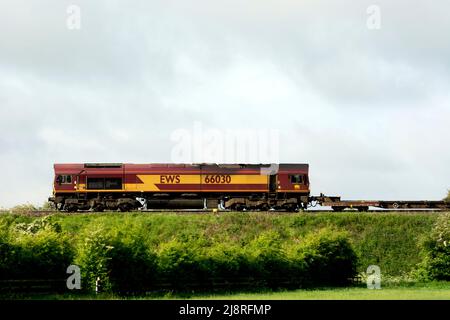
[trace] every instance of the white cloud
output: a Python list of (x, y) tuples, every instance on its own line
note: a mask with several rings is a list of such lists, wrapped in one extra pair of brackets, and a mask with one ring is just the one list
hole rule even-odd
[[(373, 2), (283, 1), (160, 1), (34, 1), (6, 1), (0, 2), (0, 93), (0, 166), (8, 168), (0, 188), (0, 207), (31, 201), (38, 204), (45, 200), (51, 190), (52, 166), (54, 162), (170, 162), (172, 143), (169, 136), (179, 128), (191, 129), (196, 120), (213, 130), (272, 129), (280, 133), (280, 162), (310, 162), (313, 192), (339, 194), (348, 198), (367, 198), (440, 199), (449, 186), (450, 170), (449, 132), (450, 100), (448, 93), (450, 78), (450, 44), (447, 40), (450, 22), (447, 18), (450, 7), (448, 1), (378, 1), (381, 11), (381, 29), (376, 31), (366, 29), (367, 8)], [(72, 32), (66, 28), (67, 5), (78, 4), (81, 9), (81, 30)]]

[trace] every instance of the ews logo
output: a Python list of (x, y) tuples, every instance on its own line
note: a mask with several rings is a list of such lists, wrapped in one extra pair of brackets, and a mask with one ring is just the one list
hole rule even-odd
[(163, 184), (180, 183), (180, 175), (161, 175), (160, 178), (160, 183)]

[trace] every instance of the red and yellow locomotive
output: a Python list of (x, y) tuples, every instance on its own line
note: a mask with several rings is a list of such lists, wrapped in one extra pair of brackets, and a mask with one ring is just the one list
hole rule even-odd
[(106, 209), (128, 211), (140, 208), (146, 209), (159, 208), (216, 208), (236, 210), (267, 210), (271, 208), (293, 211), (306, 207), (310, 195), (308, 172), (308, 164), (143, 164), (85, 163), (87, 164), (54, 164), (55, 174), (53, 195), (49, 200), (54, 202), (59, 210), (71, 211), (82, 210), (102, 211)]

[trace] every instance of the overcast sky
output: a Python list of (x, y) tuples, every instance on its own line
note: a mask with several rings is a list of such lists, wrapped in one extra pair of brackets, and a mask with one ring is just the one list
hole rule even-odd
[[(0, 165), (2, 169), (0, 188), (0, 208), (26, 202), (41, 205), (52, 192), (53, 162), (123, 162), (144, 163), (173, 161), (174, 132), (193, 132), (196, 125), (223, 134), (229, 130), (249, 129), (255, 132), (276, 132), (278, 139), (277, 151), (259, 160), (309, 164), (312, 194), (340, 195), (346, 199), (442, 199), (450, 185), (450, 6), (449, 0), (423, 1), (297, 1), (263, 0), (191, 1), (42, 1), (1, 0), (0, 6)], [(73, 20), (77, 12), (70, 5), (80, 9), (79, 30)]]

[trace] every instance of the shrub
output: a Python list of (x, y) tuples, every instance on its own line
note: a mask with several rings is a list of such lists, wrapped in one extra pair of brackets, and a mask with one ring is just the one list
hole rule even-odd
[(357, 257), (350, 244), (345, 234), (343, 233), (328, 229), (322, 229), (316, 234), (311, 233), (306, 236), (300, 244), (291, 249), (291, 258), (294, 263), (294, 274), (303, 279), (305, 285), (342, 285), (347, 283), (356, 275)]
[(111, 259), (111, 252), (113, 248), (112, 243), (112, 239), (107, 235), (103, 229), (99, 228), (90, 230), (78, 247), (76, 263), (81, 269), (81, 277), (82, 285), (85, 290), (95, 290), (97, 278), (99, 278), (103, 290), (108, 291), (111, 289), (110, 276), (110, 267), (109, 263)]
[(0, 241), (1, 251), (0, 255), (1, 275), (4, 279), (62, 279), (66, 277), (66, 269), (72, 262), (74, 255), (74, 251), (68, 240), (68, 238), (56, 232), (49, 230), (42, 230), (32, 234), (22, 233), (16, 233), (8, 239), (3, 235)]
[(204, 249), (193, 241), (180, 242), (180, 241), (176, 239), (160, 244), (158, 252), (158, 274), (163, 280), (165, 282), (175, 289), (181, 289), (187, 285), (196, 284), (206, 284), (212, 275), (208, 261), (204, 256)]
[(26, 204), (17, 205), (10, 209), (10, 212), (14, 214), (23, 214), (31, 212), (29, 211), (34, 211), (39, 210), (33, 205), (28, 203)]
[(419, 275), (432, 280), (450, 280), (450, 213), (446, 213), (441, 215), (436, 223), (431, 235), (424, 240), (422, 246), (422, 254), (424, 258), (422, 263), (419, 266)]
[(114, 233), (101, 228), (95, 227), (84, 235), (84, 241), (80, 243), (76, 263), (81, 268), (82, 284), (86, 290), (95, 290), (97, 278), (100, 280), (100, 290), (104, 291), (125, 292), (135, 292), (149, 289), (155, 277), (156, 268), (154, 252), (146, 246), (142, 238), (131, 233)]
[(124, 235), (119, 233), (112, 241), (112, 249), (110, 253), (110, 258), (108, 266), (111, 269), (109, 274), (112, 288), (114, 292), (132, 292), (149, 290), (155, 280), (156, 274), (156, 254), (151, 248), (147, 247), (145, 243), (140, 237), (128, 234)]
[(450, 202), (450, 188), (447, 193), (447, 195), (443, 200), (447, 202)]
[(0, 279), (6, 279), (9, 272), (10, 272), (11, 266), (11, 255), (14, 250), (14, 247), (10, 244), (8, 232), (4, 225), (2, 225), (4, 224), (0, 225)]
[(252, 267), (251, 269), (249, 257), (240, 245), (235, 243), (218, 243), (208, 248), (205, 254), (208, 257), (205, 263), (212, 277), (219, 281), (232, 282), (233, 279), (238, 280), (244, 278), (248, 278), (251, 274)]
[(21, 223), (17, 223), (15, 226), (15, 230), (23, 233), (30, 234), (34, 234), (38, 232), (38, 231), (45, 230), (53, 231), (58, 233), (61, 232), (61, 228), (60, 224), (54, 221), (53, 220), (51, 216), (47, 216), (42, 218), (31, 221), (33, 222), (27, 223), (23, 222)]
[(42, 210), (55, 211), (56, 211), (56, 207), (54, 203), (54, 202), (47, 201), (45, 202), (44, 202), (42, 206), (38, 209)]
[(252, 287), (267, 287), (276, 288), (288, 286), (317, 285), (338, 285), (345, 284), (356, 275), (356, 268), (357, 258), (344, 233), (329, 230), (323, 230), (316, 234), (311, 234), (305, 237), (300, 243), (287, 246), (282, 246), (283, 242), (278, 233), (271, 231), (262, 233), (243, 247), (236, 243), (225, 243), (215, 244), (205, 247), (195, 241), (188, 241), (182, 242), (175, 239), (160, 245), (157, 258), (159, 274), (167, 285), (177, 290), (196, 284), (203, 288), (209, 287), (213, 281), (226, 282), (233, 285)]
[(290, 271), (290, 264), (282, 247), (282, 243), (279, 233), (272, 231), (268, 231), (262, 233), (245, 247), (245, 251), (249, 258), (252, 275), (258, 279), (264, 280), (264, 284), (271, 287), (277, 286), (279, 282), (280, 278), (286, 278), (286, 276)]

